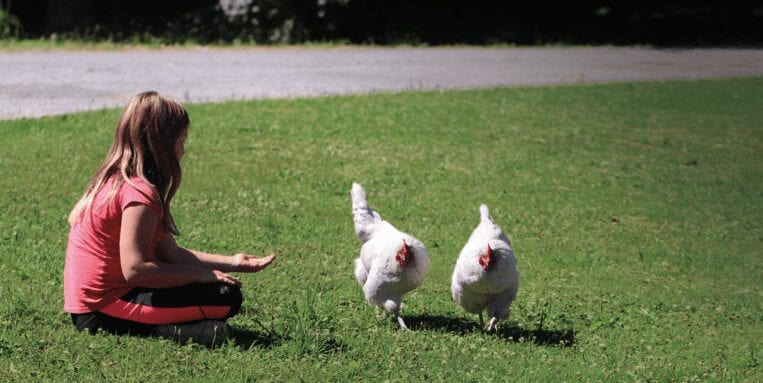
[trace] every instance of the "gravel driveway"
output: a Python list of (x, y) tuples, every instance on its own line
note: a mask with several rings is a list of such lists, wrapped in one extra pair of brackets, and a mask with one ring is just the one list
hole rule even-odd
[(213, 102), (236, 99), (277, 98), (410, 90), (536, 85), (763, 75), (763, 50), (712, 49), (690, 50), (670, 50), (627, 48), (339, 48), (335, 49), (295, 48), (206, 49), (181, 49), (108, 51), (56, 51), (0, 52), (0, 119), (42, 116), (111, 107), (122, 107), (133, 94), (152, 89), (185, 102)]

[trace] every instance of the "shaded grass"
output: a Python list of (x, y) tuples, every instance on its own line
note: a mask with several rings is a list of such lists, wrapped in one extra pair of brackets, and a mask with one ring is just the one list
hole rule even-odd
[[(182, 49), (203, 49), (210, 48), (214, 49), (243, 48), (291, 48), (295, 47), (304, 48), (337, 48), (355, 46), (373, 46), (369, 44), (362, 45), (352, 44), (345, 41), (325, 42), (308, 42), (297, 44), (280, 44), (276, 43), (266, 44), (259, 44), (255, 42), (221, 42), (203, 43), (192, 41), (174, 43), (165, 41), (159, 38), (145, 38), (137, 35), (135, 38), (127, 40), (101, 39), (94, 39), (67, 37), (52, 39), (48, 38), (22, 39), (0, 38), (0, 50), (13, 51), (40, 50), (104, 50), (163, 49), (173, 48)], [(400, 44), (396, 46), (413, 46), (411, 45)]]
[[(232, 320), (232, 340), (218, 351), (175, 345), (165, 340), (76, 333), (61, 311), (63, 258), (68, 230), (65, 217), (109, 147), (118, 109), (54, 117), (0, 122), (0, 357), (0, 380), (132, 381), (197, 380), (212, 376), (224, 380), (564, 381), (637, 380), (676, 381), (714, 380), (760, 381), (763, 218), (763, 78), (414, 93), (189, 106), (192, 122), (184, 164), (184, 182), (173, 207), (181, 232), (180, 245), (218, 252), (280, 253), (277, 264), (261, 274), (243, 275), (245, 303), (241, 314)], [(433, 262), (427, 282), (406, 297), (404, 316), (416, 333), (403, 333), (365, 304), (352, 275), (352, 260), (357, 254), (347, 193), (352, 181), (362, 182), (372, 203), (388, 221), (424, 240)], [(449, 297), (449, 278), (458, 252), (477, 222), (479, 203), (487, 203), (495, 220), (511, 235), (523, 281), (510, 319), (495, 336), (480, 332), (475, 317), (464, 313)]]
[[(361, 47), (368, 48), (377, 47), (396, 48), (424, 47), (433, 46), (424, 42), (393, 42), (380, 45), (369, 42), (363, 43), (351, 43), (346, 40), (322, 41), (312, 41), (297, 43), (259, 43), (251, 41), (211, 42), (199, 42), (191, 40), (184, 42), (167, 42), (160, 38), (148, 38), (144, 36), (136, 36), (131, 39), (124, 40), (112, 39), (93, 39), (62, 36), (54, 38), (26, 38), (22, 39), (8, 38), (0, 38), (0, 51), (68, 50), (103, 50), (110, 51), (117, 50), (190, 49), (277, 49), (281, 48), (288, 49), (298, 48), (302, 49), (353, 48)], [(457, 47), (502, 48), (523, 46), (532, 47), (584, 47), (595, 46), (599, 47), (608, 46), (607, 44), (542, 43), (524, 44), (497, 42), (474, 44), (463, 43), (441, 44), (433, 45), (439, 47)], [(645, 47), (649, 45), (631, 43), (630, 47)]]

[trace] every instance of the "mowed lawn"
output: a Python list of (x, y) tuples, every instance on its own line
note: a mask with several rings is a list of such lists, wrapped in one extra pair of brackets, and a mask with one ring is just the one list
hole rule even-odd
[[(192, 120), (181, 188), (172, 207), (182, 233), (178, 240), (182, 246), (223, 253), (280, 254), (274, 265), (260, 274), (242, 275), (245, 303), (241, 313), (231, 321), (233, 338), (215, 351), (160, 339), (78, 333), (62, 310), (62, 273), (68, 226), (65, 218), (110, 146), (119, 109), (0, 123), (0, 381), (548, 381), (762, 381), (763, 333), (763, 78), (740, 79), (411, 93), (198, 105), (188, 105)], [(351, 271), (360, 246), (354, 234), (348, 192), (353, 180), (365, 185), (371, 203), (389, 222), (421, 239), (430, 250), (431, 268), (425, 284), (405, 297), (404, 317), (414, 331), (407, 334), (366, 304)], [(511, 237), (522, 279), (512, 315), (497, 334), (482, 333), (474, 315), (465, 314), (450, 298), (450, 277), (458, 253), (478, 221), (480, 203), (487, 203), (495, 220)]]

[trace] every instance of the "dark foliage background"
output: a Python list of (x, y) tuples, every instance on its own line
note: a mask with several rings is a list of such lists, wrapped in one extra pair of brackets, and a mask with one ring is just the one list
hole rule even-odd
[(760, 45), (763, 40), (763, 1), (662, 1), (646, 0), (637, 2), (606, 0), (533, 1), (441, 0), (232, 0), (0, 0), (4, 8), (18, 21), (15, 36), (31, 38), (65, 36), (88, 39), (141, 40), (157, 39), (167, 43), (193, 41), (201, 43), (243, 41), (262, 43), (290, 43), (326, 41), (344, 41), (354, 43), (474, 44), (497, 43), (531, 44), (554, 43), (583, 44), (719, 45)]

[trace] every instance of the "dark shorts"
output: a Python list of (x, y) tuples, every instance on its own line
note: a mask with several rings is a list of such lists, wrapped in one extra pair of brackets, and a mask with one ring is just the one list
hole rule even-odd
[(174, 324), (213, 319), (225, 321), (239, 312), (242, 301), (242, 295), (239, 287), (218, 283), (211, 284), (196, 284), (164, 289), (134, 288), (115, 302), (98, 311), (84, 314), (72, 314), (73, 324), (80, 330), (87, 330), (93, 333), (100, 328), (114, 333), (132, 333), (138, 335), (149, 335), (157, 325)]

